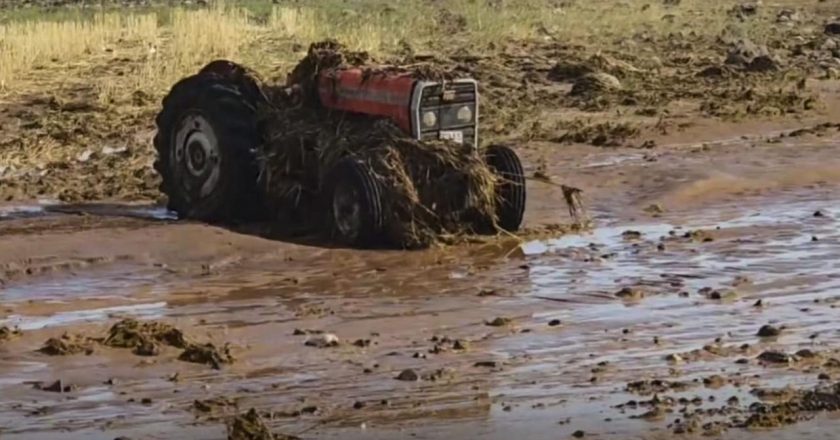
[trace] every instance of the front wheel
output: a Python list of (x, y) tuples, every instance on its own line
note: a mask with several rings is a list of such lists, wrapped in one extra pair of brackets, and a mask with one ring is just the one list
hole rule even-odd
[(519, 230), (524, 216), (526, 200), (526, 180), (522, 164), (518, 156), (510, 147), (503, 145), (491, 145), (485, 150), (484, 157), (487, 164), (499, 180), (495, 189), (497, 226), (505, 230), (512, 232)]
[(327, 221), (333, 237), (345, 245), (365, 247), (372, 246), (381, 243), (384, 224), (384, 213), (382, 203), (380, 186), (369, 166), (365, 162), (349, 157), (340, 161), (331, 171), (325, 181), (325, 193), (327, 204)]

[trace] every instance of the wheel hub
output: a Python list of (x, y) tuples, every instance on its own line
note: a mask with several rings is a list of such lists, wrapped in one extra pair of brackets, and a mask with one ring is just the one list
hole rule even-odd
[(195, 112), (189, 112), (178, 123), (174, 136), (174, 164), (180, 177), (180, 183), (191, 192), (203, 198), (212, 193), (218, 183), (220, 171), (220, 156), (218, 140), (212, 126), (204, 116)]

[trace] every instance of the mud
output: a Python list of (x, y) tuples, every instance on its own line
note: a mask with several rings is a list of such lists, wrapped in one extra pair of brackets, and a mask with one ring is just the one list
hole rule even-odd
[[(221, 440), (235, 424), (248, 435), (292, 435), (302, 438), (461, 438), (558, 437), (613, 438), (717, 435), (722, 438), (786, 438), (834, 433), (840, 335), (833, 324), (837, 305), (834, 246), (837, 242), (835, 196), (840, 179), (833, 131), (822, 138), (808, 135), (748, 146), (742, 141), (705, 148), (683, 143), (659, 146), (658, 161), (648, 161), (634, 149), (605, 150), (599, 147), (524, 150), (530, 171), (546, 153), (546, 172), (585, 189), (592, 230), (407, 252), (358, 251), (279, 242), (211, 226), (168, 222), (155, 209), (132, 206), (96, 207), (82, 220), (83, 205), (66, 210), (9, 207), (1, 223), (0, 266), (17, 269), (0, 290), (4, 303), (0, 326), (22, 331), (0, 345), (0, 418), (4, 439), (48, 438), (70, 434), (78, 438), (171, 438), (172, 434)], [(538, 229), (569, 217), (561, 187), (531, 180), (527, 227)], [(102, 337), (90, 355), (48, 356), (38, 351), (51, 337), (60, 341), (63, 334)], [(198, 364), (179, 360), (186, 347), (209, 348), (216, 348)], [(305, 342), (330, 335), (341, 338), (338, 346), (312, 347)], [(32, 387), (50, 388), (59, 378), (61, 394)]]

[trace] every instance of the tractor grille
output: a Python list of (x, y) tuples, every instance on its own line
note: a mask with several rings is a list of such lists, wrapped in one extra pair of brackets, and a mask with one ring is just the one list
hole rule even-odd
[[(477, 106), (477, 95), (476, 84), (472, 82), (464, 82), (462, 83), (448, 83), (429, 86), (424, 89), (421, 96), (419, 109), (420, 113), (421, 139), (439, 139), (442, 131), (461, 131), (464, 144), (475, 145), (476, 138)], [(434, 113), (436, 123), (430, 126), (423, 122), (423, 116), (430, 112)], [(472, 117), (467, 121), (459, 120), (457, 114), (466, 107)]]

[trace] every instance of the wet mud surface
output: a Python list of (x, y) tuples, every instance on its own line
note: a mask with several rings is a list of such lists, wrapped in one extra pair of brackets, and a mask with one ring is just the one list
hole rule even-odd
[(557, 148), (535, 143), (522, 150), (529, 171), (546, 177), (530, 181), (528, 227), (569, 221), (559, 183), (570, 182), (581, 188), (595, 226), (591, 232), (530, 240), (503, 239), (416, 251), (359, 251), (280, 242), (241, 232), (174, 220), (158, 208), (140, 205), (71, 206), (18, 204), (0, 207), (0, 394), (0, 436), (5, 439), (228, 438), (343, 438), (662, 438), (832, 438), (840, 425), (837, 418), (840, 359), (838, 252), (840, 248), (837, 136), (782, 138), (769, 142), (735, 141), (693, 146), (690, 140), (660, 147), (654, 154), (633, 149)]

